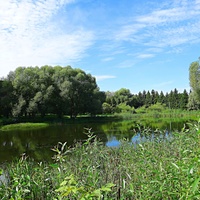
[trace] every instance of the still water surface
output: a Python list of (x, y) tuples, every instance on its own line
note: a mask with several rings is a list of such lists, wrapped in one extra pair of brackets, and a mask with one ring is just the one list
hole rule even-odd
[[(59, 142), (67, 142), (68, 145), (72, 145), (75, 141), (82, 141), (87, 139), (87, 135), (83, 132), (86, 132), (85, 128), (92, 128), (92, 130), (103, 143), (108, 146), (116, 146), (120, 144), (119, 139), (125, 138), (129, 141), (134, 143), (138, 143), (142, 140), (146, 140), (146, 136), (142, 135), (136, 129), (138, 122), (131, 120), (123, 120), (125, 121), (101, 122), (92, 123), (90, 122), (67, 124), (60, 124), (52, 125), (46, 128), (31, 130), (19, 130), (4, 132), (0, 132), (0, 163), (8, 161), (8, 162), (20, 157), (24, 153), (28, 156), (38, 161), (43, 160), (50, 161), (54, 153), (51, 149)], [(158, 128), (164, 132), (157, 136), (153, 130), (149, 137), (153, 139), (156, 137), (168, 137), (171, 130), (180, 130), (183, 126), (186, 121), (179, 121), (169, 122), (160, 121), (152, 123), (145, 122), (145, 126), (150, 127), (154, 130)]]

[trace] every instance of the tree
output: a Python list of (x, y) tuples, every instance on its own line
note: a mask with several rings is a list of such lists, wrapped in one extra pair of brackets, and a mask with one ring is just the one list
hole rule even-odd
[(62, 67), (58, 66), (54, 67), (46, 65), (40, 68), (38, 67), (19, 67), (13, 72), (9, 74), (9, 79), (11, 80), (17, 100), (13, 107), (12, 111), (14, 116), (21, 116), (26, 115), (34, 116), (37, 114), (41, 114), (41, 116), (45, 116), (47, 113), (51, 114), (55, 114), (59, 117), (63, 117), (63, 114), (68, 114), (72, 117), (75, 117), (79, 114), (89, 113), (93, 115), (97, 114), (102, 112), (102, 104), (105, 100), (105, 94), (99, 91), (95, 78), (80, 69), (74, 69), (70, 67), (72, 66)]
[(163, 92), (164, 91), (161, 91), (159, 96), (158, 101), (159, 103), (164, 104), (165, 102), (165, 96)]
[(196, 61), (197, 62), (192, 62), (189, 69), (189, 78), (190, 82), (191, 92), (189, 96), (188, 108), (191, 109), (197, 109), (199, 107), (200, 101), (200, 67), (198, 62)]
[(131, 104), (131, 101), (132, 95), (129, 89), (123, 88), (121, 88), (121, 89), (117, 91), (114, 93), (114, 97), (117, 103), (117, 105), (118, 105), (122, 103), (126, 103), (127, 105)]
[[(146, 93), (145, 91), (144, 90), (142, 94), (140, 91), (136, 97), (137, 98), (138, 106), (134, 106), (135, 108), (143, 106), (145, 101)], [(145, 92), (145, 95), (144, 93)]]
[(117, 105), (116, 110), (117, 113), (134, 113), (135, 111), (134, 107), (132, 107), (128, 105), (125, 103), (119, 103), (121, 104)]
[(149, 91), (147, 91), (145, 100), (145, 104), (148, 108), (153, 102), (152, 99), (152, 97)]
[(104, 94), (106, 95), (106, 99), (105, 102), (111, 105), (112, 109), (113, 108), (115, 107), (117, 103), (114, 97), (115, 93), (113, 92), (108, 91)]
[(152, 104), (156, 104), (158, 100), (158, 93), (156, 91), (152, 89), (151, 92)]
[(36, 80), (38, 79), (37, 77), (37, 73), (35, 73), (35, 71), (37, 68), (30, 67), (24, 68), (26, 67), (18, 67), (15, 71), (13, 76), (12, 79), (12, 83), (14, 90), (16, 96), (18, 100), (18, 102), (16, 102), (13, 108), (13, 113), (15, 116), (26, 115), (28, 114), (28, 107), (31, 100), (34, 96), (37, 89), (37, 84)]
[(183, 93), (181, 93), (179, 98), (180, 102), (179, 103), (179, 107), (182, 109), (186, 109), (187, 108), (188, 100), (189, 96), (186, 90), (184, 90)]
[(175, 109), (179, 108), (179, 96), (178, 91), (175, 87), (175, 89), (170, 91), (168, 99), (170, 106), (170, 108)]
[(11, 81), (10, 81), (6, 79), (2, 80), (0, 80), (0, 115), (2, 115), (6, 117), (7, 117), (11, 116), (12, 112), (12, 105), (14, 102), (13, 87)]
[(103, 112), (105, 114), (111, 114), (113, 112), (112, 107), (109, 103), (105, 102), (104, 102), (102, 106)]
[(198, 62), (196, 61), (197, 62), (192, 62), (189, 69), (189, 74), (190, 86), (192, 90), (192, 92), (195, 91), (198, 93), (200, 89), (200, 67)]
[(188, 103), (187, 106), (188, 110), (198, 110), (200, 107), (200, 103), (197, 97), (195, 92), (191, 92), (189, 95)]

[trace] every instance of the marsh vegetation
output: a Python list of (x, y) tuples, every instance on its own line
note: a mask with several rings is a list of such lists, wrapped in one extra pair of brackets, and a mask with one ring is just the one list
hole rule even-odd
[[(142, 142), (136, 146), (125, 140), (121, 140), (121, 146), (112, 148), (103, 145), (92, 133), (90, 129), (87, 130), (87, 139), (83, 142), (76, 143), (73, 147), (69, 147), (64, 143), (60, 143), (52, 149), (54, 153), (52, 162), (36, 162), (28, 158), (24, 155), (19, 159), (2, 168), (9, 176), (9, 183), (0, 185), (0, 195), (1, 199), (125, 199), (200, 199), (200, 166), (199, 162), (200, 148), (200, 144), (199, 123), (191, 125), (190, 129), (184, 129), (178, 132), (173, 132), (173, 137), (167, 140), (159, 138), (158, 140), (148, 141)], [(147, 134), (149, 130), (142, 130)]]

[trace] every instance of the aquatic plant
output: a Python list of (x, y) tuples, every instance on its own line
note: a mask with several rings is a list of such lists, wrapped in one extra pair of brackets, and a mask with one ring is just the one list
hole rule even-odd
[[(190, 128), (185, 127), (179, 132), (173, 132), (170, 140), (161, 139), (152, 141), (148, 140), (139, 144), (136, 146), (125, 140), (120, 141), (121, 145), (118, 147), (110, 148), (103, 145), (92, 132), (92, 130), (88, 128), (88, 139), (82, 142), (78, 142), (72, 147), (67, 146), (67, 143), (60, 143), (53, 148), (55, 155), (52, 163), (47, 163), (43, 162), (37, 163), (23, 155), (21, 159), (11, 163), (6, 167), (10, 178), (8, 185), (0, 185), (0, 199), (67, 199), (71, 200), (80, 199), (145, 199), (200, 199), (200, 121), (194, 124), (190, 124)], [(145, 135), (149, 131), (145, 128)]]

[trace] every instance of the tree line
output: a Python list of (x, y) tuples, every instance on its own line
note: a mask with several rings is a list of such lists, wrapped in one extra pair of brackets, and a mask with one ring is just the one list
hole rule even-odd
[(135, 112), (135, 108), (136, 109), (143, 106), (147, 108), (158, 103), (163, 105), (171, 109), (187, 109), (189, 93), (185, 90), (181, 93), (179, 93), (177, 89), (175, 89), (165, 94), (161, 91), (160, 93), (154, 90), (148, 91), (139, 92), (138, 94), (131, 94), (130, 90), (125, 88), (123, 88), (115, 92), (106, 92), (106, 100), (103, 104), (103, 108), (107, 113), (122, 112)]
[(40, 67), (19, 67), (14, 71), (10, 72), (7, 77), (0, 80), (0, 115), (7, 117), (14, 117), (29, 116), (34, 117), (37, 115), (45, 116), (47, 114), (56, 114), (59, 118), (64, 115), (68, 115), (73, 118), (81, 114), (89, 114), (92, 116), (104, 113), (106, 114), (111, 113), (130, 112), (134, 113), (135, 109), (142, 107), (150, 107), (151, 105), (160, 104), (171, 109), (181, 109), (196, 110), (200, 108), (200, 68), (198, 61), (191, 63), (189, 70), (189, 75), (191, 90), (189, 93), (185, 90), (180, 93), (176, 88), (168, 93), (160, 92), (153, 90), (140, 92), (137, 94), (132, 94), (129, 89), (122, 88), (117, 91), (113, 92), (108, 91), (106, 92), (100, 90), (94, 77), (80, 69), (73, 68), (70, 66), (63, 67), (59, 66), (52, 67), (47, 65)]

